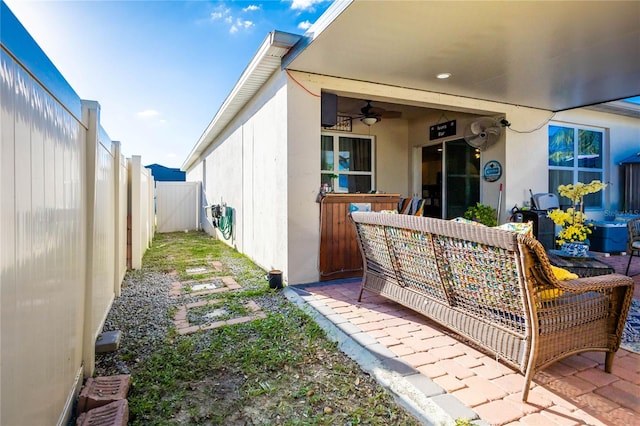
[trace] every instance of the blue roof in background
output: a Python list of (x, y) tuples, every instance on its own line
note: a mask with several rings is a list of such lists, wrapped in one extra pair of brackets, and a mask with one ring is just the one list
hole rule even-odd
[(627, 98), (622, 100), (622, 101), (631, 103), (640, 105), (640, 96), (634, 96), (636, 97)]
[(637, 153), (632, 155), (624, 159), (619, 163), (621, 164), (640, 164), (640, 152)]
[(150, 169), (155, 181), (186, 181), (186, 172), (182, 171), (178, 168), (169, 168), (155, 163), (144, 167)]

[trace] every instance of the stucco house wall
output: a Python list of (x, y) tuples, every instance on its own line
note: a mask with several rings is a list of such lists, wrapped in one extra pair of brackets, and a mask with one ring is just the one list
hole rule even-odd
[(203, 180), (204, 205), (225, 203), (233, 209), (233, 229), (231, 238), (226, 242), (248, 256), (260, 266), (266, 269), (287, 269), (287, 93), (284, 74), (275, 74), (238, 115), (215, 144), (206, 151), (202, 159), (187, 172), (187, 181)]
[[(189, 173), (189, 179), (197, 179), (204, 172), (206, 193), (209, 204), (224, 201), (234, 208), (234, 235), (230, 243), (265, 269), (282, 269), (289, 284), (318, 281), (319, 230), (319, 207), (315, 200), (319, 189), (320, 139), (320, 93), (324, 90), (346, 96), (381, 99), (386, 101), (438, 109), (424, 117), (412, 120), (387, 120), (369, 127), (354, 119), (351, 135), (372, 135), (375, 139), (375, 168), (376, 190), (412, 197), (417, 187), (414, 179), (420, 160), (421, 147), (429, 144), (429, 126), (437, 123), (441, 115), (436, 111), (445, 111), (448, 119), (458, 120), (457, 134), (443, 140), (461, 139), (468, 123), (480, 116), (505, 117), (513, 127), (504, 130), (498, 142), (481, 153), (481, 165), (493, 159), (503, 164), (503, 176), (498, 182), (481, 182), (481, 201), (496, 207), (499, 194), (499, 183), (503, 184), (501, 220), (508, 220), (511, 208), (529, 199), (529, 188), (535, 193), (548, 191), (548, 123), (552, 122), (604, 128), (609, 136), (606, 146), (607, 179), (610, 183), (605, 210), (620, 209), (622, 189), (616, 162), (638, 149), (640, 139), (638, 119), (582, 109), (553, 114), (549, 111), (345, 79), (292, 71), (277, 71), (235, 119), (222, 138), (207, 152), (205, 166), (194, 167)], [(604, 216), (604, 211), (591, 214), (596, 220)]]
[[(605, 130), (607, 142), (604, 161), (607, 165), (605, 172), (605, 180), (609, 185), (605, 191), (605, 210), (589, 213), (590, 218), (602, 221), (605, 211), (623, 213), (623, 198), (624, 190), (623, 169), (619, 163), (625, 158), (640, 151), (640, 119), (616, 114), (594, 111), (587, 109), (579, 109), (556, 114), (553, 120), (555, 124), (583, 125), (596, 127)], [(639, 215), (640, 212), (632, 212)]]
[[(287, 162), (287, 206), (280, 214), (286, 223), (288, 240), (287, 247), (288, 268), (284, 273), (285, 279), (290, 283), (312, 282), (317, 280), (319, 248), (319, 205), (315, 202), (320, 183), (319, 169), (320, 159), (319, 143), (320, 139), (320, 99), (312, 95), (287, 77), (287, 133), (288, 143), (286, 148)], [(314, 87), (306, 87), (310, 92), (320, 94)]]

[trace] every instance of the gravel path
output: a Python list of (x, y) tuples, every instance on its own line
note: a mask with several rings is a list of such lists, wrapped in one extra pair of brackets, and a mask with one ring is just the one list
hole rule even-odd
[[(121, 331), (120, 348), (114, 352), (96, 354), (95, 375), (104, 376), (123, 374), (131, 374), (132, 367), (148, 358), (164, 344), (170, 330), (174, 325), (168, 314), (180, 305), (200, 300), (202, 298), (186, 295), (181, 298), (173, 298), (169, 296), (171, 285), (177, 278), (161, 273), (145, 271), (129, 271), (123, 282), (121, 296), (115, 299), (103, 327), (103, 332), (117, 330)], [(293, 309), (281, 292), (277, 292), (254, 298), (263, 311), (278, 311), (282, 313), (289, 309)], [(265, 280), (244, 282), (244, 289), (265, 286)], [(243, 272), (231, 259), (226, 259), (225, 265), (233, 272)], [(206, 333), (202, 336), (196, 336), (196, 340), (207, 339)]]
[(127, 274), (123, 283), (121, 296), (115, 299), (104, 325), (103, 331), (121, 330), (120, 350), (102, 354), (96, 354), (96, 375), (103, 376), (122, 374), (130, 374), (131, 366), (148, 358), (158, 346), (164, 344), (168, 331), (173, 325), (172, 319), (168, 315), (169, 309), (179, 304), (180, 300), (169, 297), (169, 292), (173, 279), (165, 274), (149, 272), (136, 272)]

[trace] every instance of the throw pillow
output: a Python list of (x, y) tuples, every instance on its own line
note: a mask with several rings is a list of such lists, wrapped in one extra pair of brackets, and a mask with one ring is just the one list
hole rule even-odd
[[(551, 268), (557, 280), (562, 281), (566, 280), (575, 279), (579, 276), (563, 268), (558, 267), (551, 265)], [(542, 301), (549, 301), (555, 298), (559, 297), (563, 295), (563, 291), (560, 289), (555, 288), (543, 290), (539, 292), (539, 296)]]
[(561, 281), (573, 279), (577, 279), (578, 275), (567, 270), (563, 268), (558, 267), (551, 265), (551, 268), (557, 280)]

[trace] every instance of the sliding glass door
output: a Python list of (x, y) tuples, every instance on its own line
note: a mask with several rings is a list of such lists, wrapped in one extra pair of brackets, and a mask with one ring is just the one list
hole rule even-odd
[[(463, 215), (468, 206), (474, 206), (480, 199), (480, 151), (467, 144), (464, 140), (455, 140), (433, 145), (422, 147), (421, 172), (421, 197), (425, 200), (424, 215), (432, 217), (449, 219)], [(414, 198), (420, 195), (414, 193)]]
[(480, 199), (480, 151), (470, 146), (463, 140), (456, 140), (445, 143), (445, 158), (444, 165), (446, 178), (444, 183), (446, 192), (445, 213), (447, 219), (449, 219), (463, 215), (468, 206), (475, 205)]

